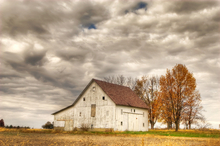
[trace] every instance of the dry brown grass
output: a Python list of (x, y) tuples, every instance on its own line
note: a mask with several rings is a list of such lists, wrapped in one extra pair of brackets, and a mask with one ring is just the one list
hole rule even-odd
[(112, 135), (96, 134), (98, 135), (93, 134), (87, 135), (89, 134), (77, 133), (71, 134), (71, 132), (66, 132), (50, 130), (51, 131), (40, 129), (30, 129), (24, 130), (10, 129), (0, 128), (0, 146), (10, 146), (14, 145), (19, 146), (45, 146), (43, 145), (52, 146), (108, 146), (155, 146), (153, 145), (162, 146), (197, 146), (195, 145), (204, 146), (220, 146), (220, 139), (214, 138), (189, 138), (181, 137), (159, 136), (151, 135), (147, 134), (143, 135)]

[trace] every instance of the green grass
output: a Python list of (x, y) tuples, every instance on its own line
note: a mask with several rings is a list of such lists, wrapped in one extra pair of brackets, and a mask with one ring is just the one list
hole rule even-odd
[(159, 135), (166, 136), (170, 136), (185, 137), (200, 137), (207, 138), (205, 137), (210, 138), (219, 138), (220, 136), (220, 132), (218, 131), (210, 132), (212, 131), (183, 131), (185, 130), (176, 132), (174, 131), (154, 131), (152, 130), (151, 132), (151, 130), (146, 133), (150, 134)]
[(173, 130), (150, 130), (146, 132), (134, 132), (130, 131), (120, 132), (89, 132), (87, 133), (100, 134), (116, 134), (114, 135), (121, 134), (125, 134), (138, 135), (136, 134), (141, 135), (150, 134), (154, 135), (167, 136), (186, 137), (193, 137), (210, 138), (220, 138), (220, 131), (218, 130), (209, 130), (203, 131), (195, 130), (197, 131), (191, 130), (183, 130), (176, 132)]

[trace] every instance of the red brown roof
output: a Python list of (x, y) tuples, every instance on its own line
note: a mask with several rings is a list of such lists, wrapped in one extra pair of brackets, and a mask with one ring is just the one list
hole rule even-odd
[(94, 79), (93, 79), (102, 89), (111, 99), (116, 105), (130, 106), (134, 107), (143, 108), (149, 108), (136, 94), (135, 92), (134, 92), (128, 87), (123, 86), (106, 82)]
[(111, 99), (116, 105), (131, 106), (131, 107), (144, 108), (149, 108), (132, 90), (128, 87), (115, 84), (110, 83), (95, 79), (92, 79), (90, 82), (73, 103), (73, 104), (54, 113), (51, 114), (54, 115), (73, 106), (75, 105), (80, 98), (90, 85), (94, 80), (102, 89)]

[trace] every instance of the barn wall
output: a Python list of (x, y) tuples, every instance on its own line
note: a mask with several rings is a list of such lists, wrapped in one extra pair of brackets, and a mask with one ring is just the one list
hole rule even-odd
[(146, 109), (137, 108), (133, 107), (123, 106), (116, 106), (116, 125), (114, 130), (119, 131), (127, 131), (125, 130), (132, 131), (148, 131), (148, 110)]
[[(114, 128), (115, 122), (115, 104), (103, 91), (94, 81), (84, 93), (78, 101), (74, 107), (74, 127), (80, 128), (81, 124), (86, 124), (90, 126), (88, 127), (95, 128)], [(91, 105), (95, 105), (95, 117), (92, 117), (91, 112)], [(103, 101), (103, 97), (104, 95), (105, 99)], [(85, 97), (85, 102), (84, 100)]]
[(74, 115), (74, 107), (71, 107), (54, 115), (54, 125), (55, 129), (63, 129), (67, 131), (69, 131), (73, 130), (73, 126), (74, 120), (73, 121)]

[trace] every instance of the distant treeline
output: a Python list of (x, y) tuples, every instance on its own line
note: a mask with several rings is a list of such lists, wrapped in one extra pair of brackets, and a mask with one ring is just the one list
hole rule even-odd
[(11, 128), (21, 129), (19, 128), (24, 129), (30, 129), (30, 127), (28, 126), (20, 126), (6, 125), (5, 127), (4, 120), (2, 118), (0, 121), (0, 127)]
[(9, 125), (11, 126), (6, 125), (5, 128), (10, 128), (23, 129), (30, 129), (30, 127), (28, 126), (17, 126)]

